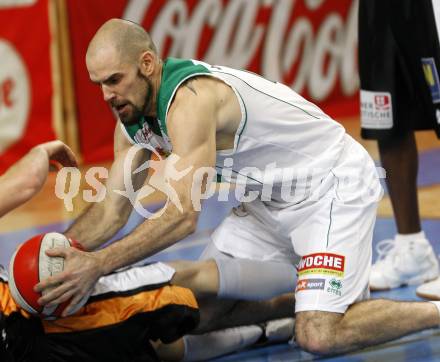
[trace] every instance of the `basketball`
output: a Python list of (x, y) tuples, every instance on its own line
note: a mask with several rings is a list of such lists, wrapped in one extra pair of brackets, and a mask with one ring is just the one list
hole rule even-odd
[[(22, 308), (31, 314), (40, 315), (45, 318), (54, 318), (59, 317), (69, 301), (49, 307), (39, 305), (37, 302), (41, 295), (33, 290), (34, 286), (45, 278), (56, 275), (64, 270), (64, 258), (60, 257), (51, 257), (46, 255), (46, 250), (53, 248), (75, 246), (76, 243), (59, 233), (52, 232), (49, 233), (37, 235), (20, 245), (15, 252), (10, 262), (9, 269), (9, 285), (12, 297)], [(85, 298), (78, 306), (75, 312), (84, 304), (87, 298)]]

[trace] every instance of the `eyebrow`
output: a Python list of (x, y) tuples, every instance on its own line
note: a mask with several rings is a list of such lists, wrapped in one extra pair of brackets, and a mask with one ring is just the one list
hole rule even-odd
[(109, 81), (110, 81), (110, 79), (121, 74), (122, 73), (116, 72), (118, 73), (114, 73), (109, 76), (101, 81), (99, 80), (95, 80), (91, 79), (91, 82), (95, 84), (103, 84)]

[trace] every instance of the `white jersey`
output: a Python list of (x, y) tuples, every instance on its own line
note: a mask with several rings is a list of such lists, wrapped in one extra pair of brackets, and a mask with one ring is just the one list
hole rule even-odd
[(225, 82), (234, 90), (241, 108), (241, 121), (236, 132), (233, 150), (217, 151), (216, 171), (226, 181), (246, 185), (246, 191), (256, 190), (262, 200), (280, 202), (298, 202), (304, 199), (332, 170), (343, 149), (346, 135), (343, 127), (333, 120), (315, 105), (309, 102), (285, 85), (267, 80), (253, 73), (221, 66), (213, 66), (200, 61), (169, 58), (164, 61), (161, 84), (157, 99), (158, 127), (142, 119), (137, 125), (123, 127), (131, 141), (137, 143), (148, 143), (152, 146), (166, 152), (172, 152), (172, 146), (167, 136), (166, 121), (169, 109), (175, 93), (181, 84), (190, 78), (203, 75), (213, 76)]
[(245, 183), (247, 191), (259, 191), (242, 197), (243, 204), (227, 216), (211, 235), (212, 241), (219, 251), (240, 258), (284, 262), (298, 265), (298, 283), (296, 291), (296, 311), (318, 310), (342, 313), (356, 300), (364, 299), (368, 293), (368, 278), (371, 261), (371, 243), (377, 204), (381, 191), (374, 162), (362, 146), (345, 133), (344, 128), (311, 103), (307, 101), (287, 86), (270, 81), (251, 73), (220, 66), (212, 66), (202, 62), (169, 58), (165, 61), (157, 101), (158, 124), (140, 123), (127, 131), (133, 142), (146, 142), (170, 152), (172, 146), (167, 137), (166, 120), (175, 93), (181, 84), (192, 77), (213, 76), (223, 81), (234, 90), (241, 108), (241, 121), (237, 130), (233, 149), (217, 152), (216, 168), (223, 178), (237, 184), (236, 192)]
[[(250, 72), (216, 66), (209, 68), (212, 74), (230, 85), (236, 94), (241, 108), (242, 118), (235, 137), (234, 150), (217, 151), (217, 167), (220, 171), (232, 162), (225, 161), (228, 157), (233, 159), (231, 177), (223, 177), (228, 181), (241, 182), (243, 174), (249, 176), (246, 180), (249, 189), (265, 189), (262, 196), (266, 202), (271, 190), (271, 199), (277, 201), (285, 201), (295, 186), (297, 202), (310, 192), (309, 188), (318, 185), (330, 173), (341, 153), (344, 146), (345, 129), (333, 120), (320, 109), (283, 84), (270, 81)], [(222, 175), (228, 175), (227, 166)], [(283, 196), (281, 191), (284, 182), (285, 188)]]

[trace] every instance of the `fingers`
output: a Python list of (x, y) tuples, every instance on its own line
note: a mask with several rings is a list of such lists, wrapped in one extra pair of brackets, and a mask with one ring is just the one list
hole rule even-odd
[(70, 254), (70, 247), (65, 248), (63, 247), (59, 247), (55, 248), (47, 249), (45, 252), (47, 256), (54, 257), (60, 257), (67, 258)]
[(55, 276), (50, 277), (42, 281), (34, 287), (34, 291), (44, 294), (39, 298), (38, 303), (42, 305), (53, 305), (62, 303), (68, 301), (68, 305), (63, 312), (63, 316), (67, 316), (73, 312), (77, 306), (92, 288), (97, 279), (101, 276), (101, 269), (97, 257), (90, 253), (81, 251), (71, 246), (66, 248), (53, 248), (46, 251), (47, 255), (53, 257), (62, 257), (66, 259), (65, 270)]
[(66, 145), (62, 142), (57, 140), (49, 142), (40, 145), (47, 153), (50, 160), (58, 161), (62, 166), (69, 167), (76, 167), (78, 166), (76, 158), (72, 150)]
[(81, 301), (86, 294), (88, 292), (79, 292), (81, 293), (77, 293), (72, 299), (68, 306), (63, 311), (61, 316), (64, 317), (65, 317), (73, 313), (73, 312), (77, 306)]
[(72, 283), (66, 282), (57, 287), (45, 293), (42, 297), (38, 299), (38, 303), (41, 305), (53, 306), (64, 302), (70, 299), (74, 293), (74, 289), (72, 289)]
[[(66, 281), (70, 278), (70, 273), (65, 271), (53, 276), (49, 277), (43, 280), (39, 283), (34, 286), (34, 291), (40, 293), (47, 289), (58, 287), (61, 284)], [(61, 257), (67, 260), (71, 256), (73, 252), (73, 248), (69, 247), (66, 248), (62, 247), (52, 248), (45, 251), (46, 255), (50, 257)]]
[(58, 161), (62, 166), (69, 167), (77, 167), (78, 165), (76, 158), (72, 151), (65, 145), (63, 146), (66, 147), (62, 149), (57, 153), (52, 156), (51, 159), (54, 160)]
[[(43, 280), (39, 283), (34, 286), (34, 291), (38, 293), (42, 293), (45, 290), (56, 289), (58, 287), (67, 279), (68, 275), (67, 273), (61, 273), (57, 275), (52, 277), (49, 277)], [(46, 297), (51, 293), (47, 292), (44, 297), (44, 301), (45, 300), (49, 299)]]

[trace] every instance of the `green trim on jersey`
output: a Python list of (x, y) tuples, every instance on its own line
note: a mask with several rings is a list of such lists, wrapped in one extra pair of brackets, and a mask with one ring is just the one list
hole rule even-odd
[(161, 84), (158, 92), (157, 101), (157, 108), (156, 108), (158, 120), (150, 120), (144, 117), (141, 118), (137, 123), (130, 125), (123, 125), (131, 139), (136, 143), (135, 135), (142, 131), (146, 122), (153, 133), (161, 137), (164, 135), (163, 134), (167, 135), (166, 118), (169, 105), (177, 89), (183, 81), (193, 76), (207, 74), (211, 73), (206, 67), (200, 64), (196, 64), (190, 60), (171, 58), (167, 58), (164, 62), (162, 70), (162, 75)]
[[(246, 127), (247, 123), (247, 110), (246, 105), (241, 95), (238, 91), (234, 92), (239, 96), (243, 105), (244, 111), (244, 122), (242, 123), (240, 123), (239, 128), (241, 125), (241, 129), (237, 130), (238, 134), (238, 138), (235, 146), (235, 143), (234, 145), (234, 151), (237, 149), (242, 135)], [(233, 141), (235, 142), (235, 140)]]
[(166, 116), (167, 118), (168, 109), (171, 102), (177, 89), (180, 85), (183, 82), (187, 79), (194, 76), (212, 73), (202, 64), (196, 64), (190, 60), (171, 58), (167, 58), (164, 62), (162, 72), (162, 77), (157, 99), (157, 116), (161, 130), (167, 135)]

